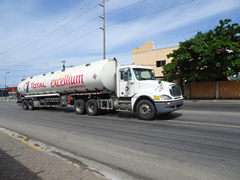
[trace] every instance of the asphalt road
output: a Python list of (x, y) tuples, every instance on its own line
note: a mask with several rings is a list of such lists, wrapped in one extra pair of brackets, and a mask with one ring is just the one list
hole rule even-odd
[(98, 161), (120, 170), (138, 179), (211, 179), (240, 179), (240, 105), (239, 101), (234, 103), (214, 102), (209, 101), (203, 102), (185, 102), (183, 109), (166, 116), (158, 116), (156, 120), (152, 121), (147, 121), (139, 120), (131, 113), (105, 114), (95, 117), (90, 117), (86, 115), (80, 116), (76, 115), (71, 107), (63, 108), (58, 108), (50, 110), (42, 109), (31, 111), (25, 111), (14, 102), (6, 102), (0, 101), (0, 127), (4, 127), (18, 132), (51, 145), (67, 150), (81, 156)]

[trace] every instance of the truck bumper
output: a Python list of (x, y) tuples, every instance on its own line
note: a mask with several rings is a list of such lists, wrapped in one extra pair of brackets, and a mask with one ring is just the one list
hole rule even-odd
[(172, 113), (170, 112), (175, 111), (181, 109), (183, 106), (183, 100), (179, 100), (177, 101), (160, 102), (155, 102), (155, 106), (157, 111), (157, 114), (163, 114)]

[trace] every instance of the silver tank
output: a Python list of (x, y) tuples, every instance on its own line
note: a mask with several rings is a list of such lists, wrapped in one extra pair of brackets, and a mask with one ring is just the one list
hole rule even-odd
[(108, 59), (87, 64), (74, 67), (68, 68), (64, 71), (61, 70), (40, 75), (27, 78), (22, 81), (18, 86), (18, 90), (21, 95), (28, 95), (49, 94), (58, 93), (62, 94), (75, 93), (92, 92), (101, 91), (105, 89), (116, 92), (115, 74), (118, 64), (116, 60)]

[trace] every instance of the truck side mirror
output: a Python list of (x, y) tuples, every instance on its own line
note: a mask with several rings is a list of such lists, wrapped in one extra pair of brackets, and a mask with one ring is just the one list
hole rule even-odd
[(128, 81), (129, 77), (128, 78), (129, 73), (128, 75), (128, 69), (124, 69), (124, 81)]

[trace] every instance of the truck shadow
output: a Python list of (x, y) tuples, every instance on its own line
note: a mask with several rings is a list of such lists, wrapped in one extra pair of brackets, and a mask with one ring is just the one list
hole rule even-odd
[[(129, 119), (134, 119), (142, 121), (148, 121), (150, 120), (146, 120), (138, 119), (138, 118), (136, 113), (129, 112), (125, 111), (127, 112), (121, 112), (117, 111), (113, 112), (105, 112), (107, 111), (100, 113), (99, 115), (107, 116), (111, 116), (120, 118)], [(180, 113), (172, 112), (174, 113), (162, 115), (158, 115), (152, 120), (149, 121), (159, 121), (172, 120), (177, 118), (183, 115)]]
[[(144, 120), (138, 119), (137, 114), (135, 113), (130, 112), (126, 111), (100, 111), (98, 115), (99, 116), (113, 117), (125, 119), (134, 119), (142, 121), (150, 121), (148, 120)], [(174, 113), (168, 114), (157, 115), (153, 120), (149, 120), (152, 121), (159, 121), (172, 120), (177, 118), (183, 115), (180, 113), (172, 112)], [(67, 113), (75, 113), (74, 109), (71, 107), (59, 107), (55, 108), (41, 108), (42, 110), (57, 111)]]
[(154, 120), (164, 121), (165, 120), (172, 120), (182, 116), (182, 115), (183, 114), (174, 112), (170, 114), (167, 114), (157, 115), (155, 119)]
[(39, 108), (39, 110), (41, 110), (48, 111), (46, 110), (51, 111), (60, 111), (61, 112), (70, 113), (74, 112), (74, 109), (71, 107), (58, 107), (54, 108), (56, 107), (51, 108), (47, 107), (45, 108)]

